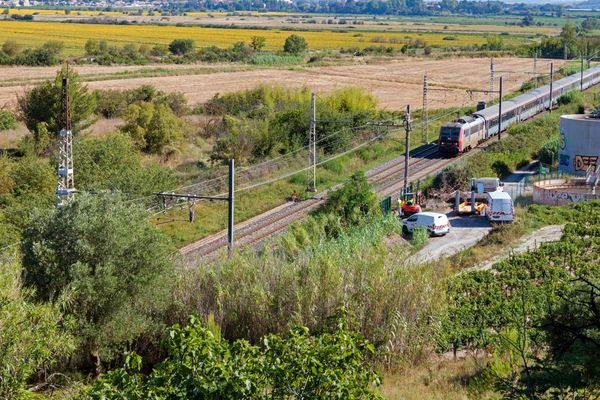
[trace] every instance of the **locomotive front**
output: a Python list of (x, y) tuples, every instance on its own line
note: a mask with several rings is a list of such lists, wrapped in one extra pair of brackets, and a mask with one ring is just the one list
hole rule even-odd
[(438, 145), (439, 151), (442, 153), (455, 155), (459, 153), (462, 145), (462, 124), (457, 122), (452, 122), (444, 125), (440, 128), (440, 133)]

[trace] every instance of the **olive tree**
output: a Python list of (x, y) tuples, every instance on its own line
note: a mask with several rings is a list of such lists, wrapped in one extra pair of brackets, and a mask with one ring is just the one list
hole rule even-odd
[(155, 227), (145, 222), (146, 213), (139, 205), (123, 201), (121, 194), (83, 195), (62, 209), (38, 212), (23, 232), (21, 246), (23, 255), (24, 281), (27, 286), (35, 289), (37, 300), (47, 301), (69, 293), (73, 299), (66, 308), (76, 321), (75, 327), (78, 339), (78, 361), (85, 367), (93, 367), (98, 374), (101, 370), (101, 362), (115, 359), (125, 346), (143, 334), (150, 334), (160, 325), (157, 316), (166, 306), (173, 273), (172, 249)]

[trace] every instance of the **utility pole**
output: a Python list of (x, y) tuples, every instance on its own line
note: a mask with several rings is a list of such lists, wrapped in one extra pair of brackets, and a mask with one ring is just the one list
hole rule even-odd
[(490, 63), (490, 82), (489, 97), (489, 101), (490, 105), (493, 101), (494, 83), (494, 60), (492, 56)]
[(423, 145), (428, 143), (428, 83), (427, 74), (424, 75), (423, 94), (423, 110), (422, 141)]
[[(229, 191), (227, 197), (221, 196), (207, 196), (188, 194), (181, 194), (165, 192), (154, 192), (153, 195), (157, 196), (162, 203), (163, 208), (166, 212), (167, 198), (178, 199), (185, 199), (192, 202), (192, 204), (197, 200), (224, 201), (228, 202), (228, 217), (227, 244), (228, 256), (231, 257), (234, 249), (234, 214), (235, 172), (235, 166), (234, 159), (230, 159), (228, 163), (229, 165), (229, 177), (228, 181)], [(190, 222), (193, 222), (193, 214), (190, 213)]]
[(498, 118), (499, 122), (498, 123), (498, 138), (499, 142), (501, 140), (502, 120), (502, 86), (503, 88), (502, 81), (503, 77), (501, 75), (499, 83), (499, 99)]
[(553, 63), (551, 63), (550, 66), (550, 81), (549, 108), (549, 112), (553, 111), (552, 110), (553, 96), (553, 84), (554, 72)]
[(407, 105), (406, 109), (406, 113), (404, 117), (404, 126), (406, 134), (406, 140), (404, 173), (403, 196), (406, 196), (408, 189), (408, 180), (409, 162), (410, 144), (411, 120), (410, 109), (410, 105)]
[(534, 53), (533, 71), (533, 75), (537, 82), (537, 50), (535, 50)]
[(583, 88), (584, 70), (584, 55), (582, 50), (581, 58), (581, 62), (580, 81), (580, 91), (583, 92)]
[(311, 113), (310, 118), (309, 141), (309, 159), (308, 178), (308, 182), (307, 191), (312, 192), (316, 192), (316, 160), (317, 156), (316, 151), (316, 93), (313, 92), (311, 96)]
[(228, 210), (228, 235), (227, 233), (228, 241), (228, 256), (231, 257), (233, 253), (234, 247), (234, 176), (235, 170), (234, 159), (229, 159), (229, 181)]
[(57, 197), (57, 208), (63, 208), (71, 198), (76, 190), (74, 184), (73, 150), (72, 145), (73, 138), (71, 128), (71, 117), (70, 113), (68, 65), (67, 63), (66, 74), (62, 79), (62, 103), (61, 116), (63, 128), (60, 130), (59, 135), (58, 176), (58, 181), (56, 193)]

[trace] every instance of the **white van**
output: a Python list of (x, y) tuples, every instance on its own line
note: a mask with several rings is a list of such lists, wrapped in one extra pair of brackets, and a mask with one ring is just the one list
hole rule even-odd
[(422, 213), (417, 213), (403, 220), (403, 231), (405, 234), (412, 233), (415, 228), (419, 226), (425, 227), (431, 235), (437, 235), (441, 236), (447, 234), (450, 229), (450, 225), (447, 216), (444, 214), (429, 212), (420, 212)]
[(487, 193), (487, 206), (485, 210), (485, 213), (489, 221), (496, 222), (512, 222), (514, 219), (514, 209), (513, 202), (508, 192), (498, 191)]

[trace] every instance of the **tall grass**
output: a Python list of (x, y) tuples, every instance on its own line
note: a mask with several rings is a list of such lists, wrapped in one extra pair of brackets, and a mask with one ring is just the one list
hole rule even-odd
[(304, 56), (287, 55), (267, 54), (256, 54), (250, 58), (249, 63), (256, 65), (295, 65), (304, 64)]
[[(177, 320), (185, 320), (190, 313), (206, 317), (213, 315), (226, 338), (246, 338), (255, 341), (268, 332), (283, 332), (291, 326), (301, 323), (311, 328), (318, 328), (341, 306), (350, 310), (359, 330), (379, 347), (382, 360), (392, 363), (417, 360), (425, 356), (432, 347), (437, 327), (436, 322), (444, 303), (443, 279), (447, 272), (434, 266), (407, 264), (405, 248), (386, 245), (383, 239), (390, 233), (399, 230), (397, 220), (379, 217), (344, 233), (334, 240), (326, 240), (314, 233), (322, 230), (314, 221), (305, 223), (302, 231), (296, 230), (264, 247), (263, 251), (238, 254), (231, 260), (224, 260), (189, 271), (182, 278), (175, 293), (177, 308)], [(289, 243), (303, 244), (290, 249)]]

